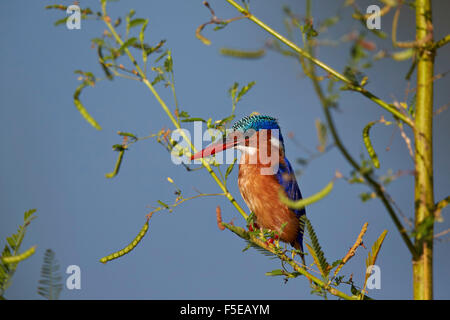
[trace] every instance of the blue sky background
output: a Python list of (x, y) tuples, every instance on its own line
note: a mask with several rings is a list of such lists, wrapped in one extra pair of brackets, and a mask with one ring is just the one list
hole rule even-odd
[[(81, 30), (69, 30), (64, 26), (54, 27), (53, 22), (63, 17), (65, 12), (44, 10), (44, 6), (54, 1), (2, 1), (0, 5), (0, 26), (3, 44), (0, 53), (0, 141), (2, 148), (0, 160), (0, 243), (21, 224), (24, 211), (37, 207), (37, 219), (32, 222), (22, 248), (37, 244), (37, 253), (20, 265), (5, 296), (11, 299), (40, 299), (36, 292), (43, 255), (47, 248), (53, 249), (64, 273), (67, 265), (78, 264), (82, 271), (81, 290), (62, 290), (62, 299), (312, 299), (308, 282), (300, 278), (285, 283), (279, 277), (266, 277), (264, 273), (280, 267), (279, 263), (252, 250), (242, 253), (245, 243), (230, 232), (220, 232), (216, 224), (215, 207), (221, 205), (224, 219), (242, 223), (240, 216), (224, 198), (197, 199), (181, 205), (172, 213), (157, 213), (151, 220), (149, 233), (134, 251), (123, 258), (104, 265), (98, 262), (101, 257), (125, 246), (134, 238), (145, 221), (145, 213), (160, 200), (172, 203), (174, 187), (166, 179), (170, 176), (187, 196), (196, 194), (193, 187), (205, 192), (221, 192), (205, 171), (190, 172), (171, 163), (169, 154), (153, 140), (136, 143), (127, 152), (119, 175), (113, 179), (105, 179), (104, 174), (112, 170), (117, 155), (110, 147), (121, 141), (116, 131), (128, 131), (143, 136), (170, 126), (169, 120), (148, 90), (137, 82), (122, 79), (101, 82), (82, 93), (81, 100), (104, 129), (98, 132), (85, 122), (73, 105), (72, 95), (78, 83), (74, 70), (81, 69), (103, 76), (95, 52), (90, 46), (90, 39), (99, 35), (105, 27), (101, 22), (83, 21)], [(130, 0), (109, 4), (109, 14), (114, 19), (134, 8), (138, 17), (150, 18), (146, 36), (151, 44), (165, 38), (173, 54), (177, 93), (181, 107), (192, 115), (220, 119), (229, 114), (231, 105), (227, 90), (236, 81), (242, 84), (256, 80), (256, 85), (237, 107), (238, 118), (256, 111), (278, 118), (285, 136), (291, 131), (306, 148), (315, 149), (317, 142), (314, 120), (324, 116), (309, 80), (302, 77), (297, 62), (270, 51), (263, 59), (248, 61), (232, 59), (218, 54), (220, 47), (259, 49), (270, 36), (249, 21), (237, 21), (218, 33), (207, 27), (204, 33), (213, 43), (207, 47), (194, 37), (196, 27), (211, 17), (201, 1), (142, 1)], [(364, 242), (369, 248), (385, 228), (389, 230), (377, 263), (381, 269), (381, 290), (370, 290), (371, 297), (386, 299), (410, 299), (412, 295), (411, 257), (379, 200), (361, 203), (358, 195), (368, 188), (348, 184), (341, 179), (327, 198), (307, 208), (307, 213), (314, 226), (329, 261), (339, 260), (353, 243), (365, 221), (370, 224)], [(364, 151), (361, 132), (366, 123), (388, 113), (357, 93), (343, 92), (339, 112), (334, 113), (337, 127), (346, 146), (355, 158)], [(404, 76), (411, 64), (384, 59), (368, 72), (370, 90), (386, 100), (403, 99), (406, 86)], [(449, 141), (450, 112), (446, 111), (434, 120), (435, 199), (439, 200), (448, 195), (450, 188)], [(304, 196), (312, 195), (328, 183), (337, 169), (347, 175), (350, 168), (338, 151), (334, 150), (313, 162), (298, 181)], [(390, 169), (413, 169), (413, 164), (404, 143), (397, 130), (389, 152), (385, 150), (392, 136), (392, 127), (380, 127), (372, 129), (373, 141), (381, 162), (380, 175)], [(450, 243), (446, 240), (435, 244), (435, 299), (450, 299)], [(251, 1), (253, 13), (275, 29), (284, 33), (282, 4), (290, 5), (295, 12), (304, 13), (304, 1), (262, 1)], [(391, 184), (389, 191), (405, 214), (412, 218), (413, 206), (413, 177), (407, 175)], [(320, 48), (319, 58), (341, 72), (348, 61), (349, 43), (339, 47)], [(437, 0), (434, 4), (435, 39), (439, 39), (450, 31), (449, 1)], [(341, 270), (360, 284), (363, 279), (367, 250), (360, 248), (355, 257)], [(401, 13), (398, 40), (406, 40), (414, 38), (414, 15), (405, 8)], [(316, 22), (335, 14), (340, 1), (313, 1), (313, 14)], [(343, 10), (344, 22), (322, 37), (332, 39), (360, 26), (351, 16), (350, 10)], [(435, 82), (435, 109), (449, 102), (449, 77)], [(211, 4), (219, 17), (228, 18), (238, 13), (224, 1), (212, 0)], [(436, 56), (436, 72), (449, 71), (449, 45)], [(287, 157), (292, 161), (307, 154), (286, 138)], [(237, 169), (229, 179), (230, 189), (240, 204), (246, 208), (237, 188)], [(436, 224), (436, 232), (450, 228), (447, 208), (443, 213), (445, 222)], [(156, 88), (173, 108), (171, 92), (160, 85)], [(382, 20), (382, 30), (390, 33), (392, 13)], [(80, 5), (98, 9), (98, 1), (81, 1)], [(392, 49), (388, 40), (378, 44), (378, 48)], [(361, 8), (370, 3), (362, 1)]]

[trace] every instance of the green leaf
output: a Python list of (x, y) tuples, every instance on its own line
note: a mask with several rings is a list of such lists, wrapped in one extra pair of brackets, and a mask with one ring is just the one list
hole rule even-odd
[(151, 83), (152, 85), (153, 86), (160, 82), (160, 81), (164, 80), (164, 75), (160, 74), (159, 74), (156, 76), (155, 77)]
[(342, 263), (342, 259), (340, 259), (335, 261), (331, 264), (330, 269), (331, 270)]
[(170, 208), (167, 204), (159, 200), (156, 201), (165, 208), (168, 209)]
[[(212, 118), (210, 118), (206, 121), (207, 127), (208, 129), (212, 128)], [(214, 142), (215, 138), (216, 137), (212, 137), (212, 141)]]
[(173, 62), (170, 49), (169, 51), (168, 49), (167, 53), (167, 57), (164, 63), (164, 68), (165, 72), (172, 72), (173, 68)]
[[(0, 297), (3, 296), (4, 292), (9, 286), (11, 283), (10, 281), (15, 272), (19, 262), (25, 259), (29, 256), (34, 253), (34, 249), (30, 249), (20, 255), (18, 254), (27, 229), (31, 221), (35, 218), (33, 215), (36, 211), (36, 209), (32, 209), (24, 212), (24, 221), (23, 225), (19, 226), (17, 232), (8, 237), (7, 238), (7, 243), (4, 248), (2, 252), (2, 259), (0, 259)], [(13, 262), (9, 261), (8, 263), (3, 263), (3, 258), (8, 258), (13, 256)]]
[(129, 26), (130, 29), (137, 26), (148, 23), (148, 20), (146, 19), (140, 18), (136, 18), (138, 19), (134, 19), (130, 21)]
[(11, 236), (6, 238), (7, 242), (13, 251), (14, 250), (16, 249), (17, 238), (17, 235), (15, 234), (14, 234)]
[(131, 133), (126, 132), (122, 132), (120, 131), (119, 130), (118, 135), (123, 136), (129, 137), (135, 140), (138, 140), (137, 136)]
[(249, 83), (246, 86), (242, 87), (238, 94), (236, 100), (236, 104), (254, 85), (255, 83), (255, 81), (253, 81)]
[(305, 246), (306, 246), (310, 254), (318, 268), (323, 278), (325, 278), (327, 277), (329, 272), (328, 265), (324, 263), (322, 263), (322, 261), (319, 255), (309, 244), (305, 242)]
[(127, 16), (130, 20), (135, 14), (136, 13), (134, 9), (131, 9)]
[(235, 99), (237, 91), (239, 85), (236, 81), (229, 90), (229, 94), (232, 99), (232, 101), (235, 101)]
[(225, 174), (225, 179), (226, 181), (228, 177), (231, 173), (237, 160), (236, 156), (233, 161), (228, 167)]
[(320, 24), (320, 28), (324, 28), (327, 29), (331, 27), (336, 24), (336, 23), (340, 21), (340, 17), (338, 16), (334, 16), (326, 19), (322, 22)]
[(121, 17), (119, 17), (115, 20), (114, 25), (115, 29), (116, 28), (120, 25), (122, 21)]
[(315, 122), (316, 129), (319, 142), (318, 150), (321, 152), (324, 152), (326, 147), (328, 135), (327, 137), (327, 129), (326, 125), (321, 122), (320, 119), (316, 119)]
[(224, 125), (225, 124), (226, 124), (231, 121), (235, 118), (235, 115), (233, 114), (224, 118), (219, 121), (216, 121), (216, 127), (219, 127)]
[(308, 39), (312, 37), (316, 37), (318, 36), (318, 32), (314, 29), (313, 25), (309, 23), (305, 24), (306, 25), (300, 26), (300, 28), (301, 32), (306, 35)]
[(139, 34), (139, 39), (142, 45), (144, 44), (144, 39), (145, 33), (144, 35), (147, 26), (148, 24), (148, 19), (145, 19), (141, 28), (141, 30)]
[(302, 223), (303, 221), (306, 228), (311, 244), (305, 243), (319, 270), (324, 278), (327, 278), (329, 272), (331, 268), (325, 258), (324, 252), (323, 252), (318, 240), (317, 236), (314, 230), (312, 225), (305, 215), (301, 216)]
[(92, 85), (94, 84), (96, 79), (95, 78), (94, 74), (91, 72), (87, 72), (80, 70), (75, 70), (74, 72), (75, 74), (79, 74), (86, 78), (85, 80), (87, 85)]
[(64, 11), (68, 10), (67, 9), (67, 6), (62, 5), (58, 4), (51, 4), (53, 5), (48, 5), (43, 8), (48, 9), (58, 9)]
[(118, 151), (119, 152), (124, 150), (127, 148), (124, 145), (120, 144), (116, 144), (112, 146), (112, 148), (114, 151)]
[(157, 63), (167, 55), (169, 51), (167, 50), (165, 51), (159, 56), (155, 59), (155, 63)]
[[(371, 249), (366, 260), (366, 271), (369, 266), (375, 265), (375, 263), (382, 245), (386, 235), (388, 231), (384, 230), (377, 240), (374, 243)], [(367, 281), (370, 275), (366, 272), (365, 275), (364, 286), (362, 292), (364, 292), (367, 284)]]
[(189, 118), (181, 120), (181, 122), (192, 122), (199, 121), (204, 122), (206, 123), (207, 121), (201, 118)]
[(28, 221), (31, 217), (36, 211), (36, 209), (31, 209), (27, 211), (25, 211), (25, 213), (23, 215), (23, 219), (24, 221)]
[(99, 62), (106, 76), (109, 80), (112, 80), (113, 78), (113, 74), (110, 72), (108, 67), (106, 66), (102, 51), (103, 49), (102, 45), (98, 45), (97, 51), (99, 58)]
[(76, 107), (85, 120), (92, 126), (96, 129), (98, 130), (102, 130), (101, 126), (97, 123), (97, 122), (88, 112), (81, 102), (79, 98), (80, 95), (83, 88), (87, 86), (87, 83), (83, 82), (80, 86), (78, 86), (75, 92), (73, 97), (74, 99), (74, 103)]
[(266, 272), (265, 275), (268, 276), (281, 276), (285, 275), (285, 272), (284, 271), (280, 269), (275, 269), (277, 270), (274, 270), (270, 272)]
[(68, 17), (65, 17), (61, 19), (54, 22), (54, 26), (58, 26), (61, 25), (66, 24), (67, 20), (70, 17), (66, 16)]
[(188, 118), (190, 117), (189, 113), (185, 111), (181, 111), (179, 114), (179, 117), (184, 118)]
[(94, 38), (90, 40), (92, 41), (91, 42), (99, 46), (104, 46), (105, 44), (105, 43), (104, 39), (100, 38)]
[(166, 41), (167, 40), (161, 40), (155, 47), (151, 47), (146, 49), (145, 52), (147, 56), (148, 56), (154, 52), (158, 50), (163, 46)]
[(222, 21), (220, 23), (219, 21), (219, 25), (218, 23), (213, 30), (216, 31), (220, 30), (226, 27), (229, 23), (230, 22)]
[(132, 37), (122, 44), (123, 45), (119, 48), (119, 52), (120, 51), (122, 52), (125, 48), (129, 48), (128, 47), (133, 45), (136, 41), (137, 43), (137, 38), (133, 37)]
[(47, 249), (44, 255), (44, 260), (41, 269), (41, 280), (38, 281), (40, 285), (37, 290), (38, 294), (49, 300), (56, 300), (58, 299), (63, 287), (62, 281), (62, 277), (59, 270), (59, 264), (55, 258), (55, 254), (51, 249)]
[[(276, 259), (279, 257), (273, 253), (261, 247), (255, 243), (250, 240), (248, 240), (244, 238), (246, 241), (249, 247), (253, 248), (261, 254), (272, 259)], [(234, 230), (229, 229), (232, 231)]]
[(125, 150), (123, 147), (122, 148), (119, 152), (118, 158), (117, 158), (115, 166), (113, 171), (109, 173), (105, 174), (106, 179), (107, 178), (111, 178), (115, 177), (118, 173), (122, 162)]
[(146, 28), (148, 24), (148, 19), (145, 19), (142, 25), (139, 35), (139, 40), (141, 44), (141, 48), (143, 49), (142, 54), (142, 59), (144, 64), (146, 64), (148, 55), (147, 53), (148, 47), (146, 50), (146, 46), (144, 42), (145, 32)]
[(127, 14), (125, 18), (126, 20), (126, 37), (128, 37), (130, 28), (130, 23), (131, 19), (134, 15), (135, 14), (135, 10), (133, 9), (132, 8), (128, 14)]

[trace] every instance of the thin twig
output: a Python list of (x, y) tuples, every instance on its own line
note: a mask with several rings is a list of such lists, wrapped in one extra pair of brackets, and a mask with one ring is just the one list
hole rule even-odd
[[(328, 100), (323, 91), (319, 82), (315, 81), (315, 77), (311, 78), (313, 86), (318, 96), (325, 114), (326, 120), (335, 144), (341, 152), (344, 157), (355, 170), (360, 173), (371, 187), (382, 202), (393, 221), (402, 238), (413, 257), (417, 256), (416, 250), (411, 240), (407, 231), (400, 221), (385, 194), (384, 188), (373, 178), (371, 173), (363, 170), (357, 162), (352, 157), (343, 144), (338, 134), (331, 114)], [(312, 60), (310, 60), (310, 72), (315, 75), (315, 68)], [(313, 52), (312, 48), (308, 46), (310, 52), (310, 56), (313, 56)]]
[(297, 46), (297, 45), (280, 34), (250, 13), (246, 9), (241, 6), (234, 0), (225, 0), (233, 6), (247, 18), (295, 51), (300, 55), (326, 71), (331, 75), (345, 83), (349, 89), (360, 93), (386, 110), (412, 127), (414, 126), (413, 122), (409, 117), (393, 106), (382, 100), (367, 90), (361, 85), (356, 83), (334, 69), (314, 57), (307, 51)]
[(446, 230), (445, 230), (434, 235), (434, 238), (438, 238), (443, 236), (449, 233), (450, 233), (450, 228)]
[(450, 42), (450, 33), (443, 38), (435, 43), (432, 47), (432, 50), (436, 50), (442, 47)]
[(366, 222), (363, 226), (354, 244), (349, 250), (342, 260), (341, 261), (341, 262), (335, 270), (334, 275), (335, 278), (339, 272), (344, 265), (354, 256), (358, 247), (363, 246), (363, 238), (367, 230), (368, 223)]
[[(162, 99), (154, 88), (150, 81), (147, 79), (145, 74), (130, 51), (129, 48), (125, 47), (124, 50), (130, 60), (136, 68), (137, 72), (141, 77), (143, 82), (151, 92), (162, 108), (168, 116), (172, 123), (177, 129), (181, 129), (180, 125), (166, 104)], [(209, 164), (204, 159), (200, 159), (201, 163), (206, 169), (210, 175), (215, 181), (220, 188), (224, 193), (226, 197), (233, 205), (237, 209), (245, 220), (248, 216), (244, 209), (240, 206), (225, 186), (220, 180)], [(102, 1), (102, 6), (103, 20), (106, 25), (114, 38), (119, 45), (123, 46), (124, 43), (121, 37), (117, 33), (115, 29), (111, 23), (111, 20), (108, 16), (106, 10), (106, 5), (107, 1)], [(194, 152), (197, 151), (191, 140), (187, 136), (183, 130), (180, 130), (180, 134)]]
[(448, 109), (450, 107), (450, 103), (448, 103), (438, 108), (433, 114), (435, 116), (436, 116)]
[(399, 42), (396, 37), (397, 31), (398, 21), (400, 13), (400, 10), (403, 3), (403, 1), (401, 1), (397, 7), (397, 8), (394, 15), (392, 25), (392, 43), (394, 47), (403, 48), (417, 48), (421, 47), (433, 38), (433, 27), (430, 23), (427, 27), (427, 32), (428, 30), (427, 36), (419, 40), (406, 42)]
[(281, 251), (278, 247), (271, 245), (267, 244), (262, 240), (256, 237), (251, 235), (242, 228), (229, 225), (229, 224), (222, 222), (222, 225), (242, 238), (243, 238), (255, 245), (256, 245), (270, 252), (278, 257), (282, 261), (288, 264), (297, 272), (305, 276), (309, 280), (313, 282), (320, 287), (332, 294), (343, 299), (350, 300), (355, 300), (356, 298), (348, 295), (341, 291), (324, 282), (320, 279), (308, 272), (304, 267), (299, 265), (298, 262), (290, 258)]

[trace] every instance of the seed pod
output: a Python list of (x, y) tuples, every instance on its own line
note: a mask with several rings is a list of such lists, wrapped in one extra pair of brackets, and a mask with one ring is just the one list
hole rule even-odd
[(371, 128), (374, 124), (378, 122), (379, 121), (372, 121), (367, 124), (363, 130), (363, 140), (369, 155), (372, 160), (373, 164), (375, 168), (379, 168), (380, 166), (379, 160), (371, 142), (369, 133)]
[(2, 258), (3, 263), (8, 264), (10, 264), (17, 263), (26, 259), (35, 253), (35, 246), (32, 246), (31, 248), (19, 255), (3, 257)]
[(149, 226), (148, 219), (146, 222), (139, 233), (136, 237), (128, 246), (123, 249), (100, 259), (100, 262), (105, 264), (107, 262), (118, 258), (128, 253), (135, 248), (145, 235), (147, 233)]

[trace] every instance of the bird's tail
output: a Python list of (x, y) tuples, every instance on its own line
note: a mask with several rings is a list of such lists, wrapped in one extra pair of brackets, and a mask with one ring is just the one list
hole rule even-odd
[[(293, 245), (295, 249), (299, 250), (301, 252), (300, 254), (301, 260), (302, 258), (303, 268), (306, 272), (307, 271), (307, 267), (303, 251), (303, 248), (300, 242), (296, 241)], [(311, 279), (307, 276), (308, 279), (311, 285), (313, 284), (312, 279)]]
[(295, 249), (299, 250), (301, 252), (300, 255), (300, 256), (302, 260), (303, 265), (306, 267), (305, 256), (304, 258), (303, 248), (301, 244), (299, 243), (301, 242), (296, 241), (293, 245)]

